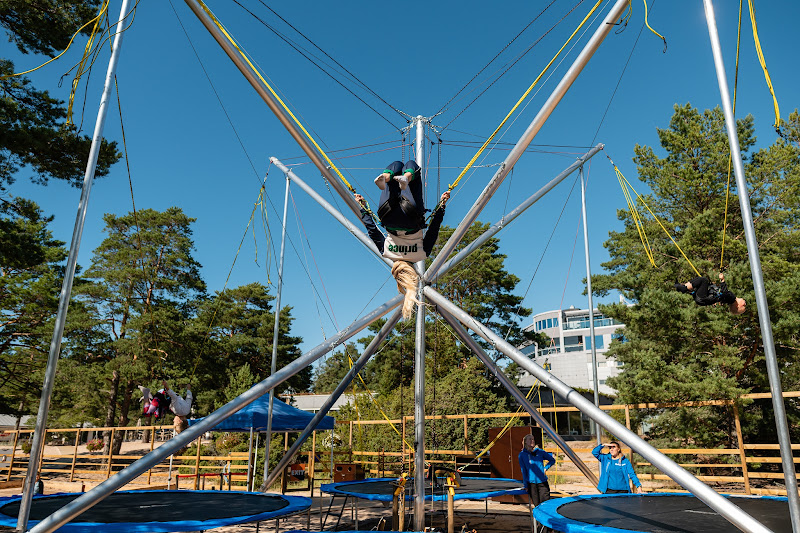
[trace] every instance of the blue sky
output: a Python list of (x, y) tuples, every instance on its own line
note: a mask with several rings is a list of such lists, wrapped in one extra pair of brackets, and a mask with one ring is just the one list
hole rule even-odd
[[(267, 259), (267, 249), (279, 247), (284, 178), (268, 161), (277, 156), (330, 201), (340, 206), (296, 144), (182, 2), (172, 0), (177, 16), (168, 2), (141, 1), (132, 27), (126, 32), (118, 74), (124, 122), (137, 208), (165, 209), (175, 204), (198, 221), (194, 224), (195, 253), (210, 291), (222, 290), (267, 172), (268, 220), (274, 243), (267, 243), (259, 222), (244, 240), (228, 287), (256, 281), (276, 283), (276, 254)], [(650, 24), (667, 38), (668, 48), (647, 29), (643, 31), (612, 102), (611, 98), (643, 22), (643, 4), (635, 1), (629, 27), (605, 41), (479, 219), (493, 223), (542, 186), (592, 144), (600, 141), (628, 179), (635, 179), (634, 144), (657, 146), (656, 127), (667, 127), (675, 103), (709, 109), (720, 101), (701, 1), (650, 2)], [(432, 116), (544, 8), (549, 2), (404, 2), (340, 3), (299, 0), (269, 5), (394, 107), (409, 115)], [(375, 205), (378, 191), (371, 181), (388, 162), (402, 158), (401, 132), (406, 119), (362, 89), (347, 85), (384, 116), (374, 113), (232, 1), (211, 0), (209, 6), (256, 61), (325, 149), (347, 157), (337, 161), (349, 181)], [(283, 304), (293, 306), (294, 332), (308, 349), (396, 293), (388, 270), (296, 186), (290, 204)], [(427, 189), (432, 204), (438, 186), (445, 189), (492, 131), (593, 5), (584, 1), (569, 15), (576, 2), (557, 1), (490, 65), (462, 97), (432, 122), (443, 130), (441, 152), (431, 150)], [(580, 221), (580, 193), (569, 178), (500, 234), (507, 269), (521, 279), (517, 292), (536, 313), (567, 306), (587, 307), (581, 281), (585, 276), (582, 233), (572, 253)], [(797, 2), (757, 2), (760, 39), (784, 118), (798, 106), (798, 75), (794, 26), (800, 15)], [(589, 167), (588, 207), (591, 265), (596, 274), (608, 257), (603, 245), (610, 230), (621, 229), (615, 212), (626, 205), (609, 162), (600, 154)], [(748, 18), (743, 28), (737, 117), (753, 114), (760, 147), (774, 142), (772, 103), (755, 52)], [(93, 188), (79, 262), (84, 268), (104, 236), (102, 218), (105, 212), (124, 214), (132, 209), (124, 161)], [(55, 181), (45, 188), (28, 183), (22, 174), (10, 192), (36, 200), (54, 219), (55, 237), (69, 242), (80, 192)], [(496, 148), (478, 161), (482, 166), (464, 177), (448, 207), (444, 223), (456, 226), (508, 152)], [(503, 142), (516, 142), (598, 23), (598, 18), (572, 49), (500, 134)], [(717, 0), (715, 9), (732, 88), (738, 2)], [(58, 88), (59, 76), (79, 59), (82, 38), (73, 52), (31, 75), (36, 85), (66, 100), (69, 82)], [(84, 131), (91, 135), (108, 54), (99, 58), (86, 92)], [(271, 26), (310, 49), (310, 45), (259, 2), (242, 3)], [(563, 17), (567, 16), (471, 106), (455, 118), (494, 78)], [(2, 55), (13, 58), (18, 70), (34, 67), (42, 58), (19, 55), (4, 42)], [(104, 133), (107, 138), (121, 141), (118, 110), (112, 106)], [(180, 25), (180, 18), (223, 104), (223, 110)], [(120, 2), (114, 1), (110, 10), (116, 17)]]

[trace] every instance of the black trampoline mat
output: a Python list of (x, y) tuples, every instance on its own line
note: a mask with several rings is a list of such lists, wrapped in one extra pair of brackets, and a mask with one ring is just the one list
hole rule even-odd
[[(567, 518), (586, 523), (626, 530), (643, 531), (654, 533), (729, 533), (737, 528), (697, 498), (681, 495), (672, 496), (638, 496), (583, 499), (567, 503), (558, 508), (558, 513)], [(788, 503), (780, 500), (753, 498), (732, 498), (734, 503), (775, 533), (791, 533), (792, 529), (790, 519)]]
[[(75, 521), (99, 523), (118, 523), (200, 521), (250, 516), (262, 513), (277, 511), (289, 505), (289, 501), (277, 495), (267, 495), (245, 494), (233, 492), (150, 491), (113, 493), (80, 515)], [(47, 496), (33, 499), (30, 514), (30, 520), (42, 520), (82, 494)], [(16, 500), (0, 507), (0, 514), (17, 519), (21, 501)]]
[[(525, 489), (520, 482), (515, 482), (504, 479), (484, 478), (461, 478), (461, 486), (455, 488), (455, 494), (478, 494), (492, 492), (500, 492), (512, 490)], [(369, 495), (381, 495), (392, 496), (397, 486), (395, 480), (382, 480), (380, 481), (369, 481), (341, 484), (337, 484), (336, 488), (341, 491)], [(413, 478), (409, 478), (405, 483), (406, 495), (413, 494), (414, 488)], [(426, 479), (426, 495), (431, 493), (430, 483)], [(437, 486), (436, 493), (440, 493), (443, 489)]]

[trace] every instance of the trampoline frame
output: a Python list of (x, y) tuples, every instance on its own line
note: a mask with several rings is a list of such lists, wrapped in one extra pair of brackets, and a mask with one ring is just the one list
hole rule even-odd
[[(365, 483), (396, 482), (398, 478), (392, 477), (390, 478), (371, 478), (362, 480), (334, 482), (321, 485), (321, 491), (333, 495), (343, 495), (373, 501), (392, 502), (395, 497), (391, 494), (367, 494), (342, 490), (338, 487)], [(461, 480), (480, 480), (489, 479), (495, 481), (506, 481), (519, 484), (519, 488), (500, 491), (487, 491), (476, 493), (455, 493), (454, 500), (480, 500), (503, 495), (521, 495), (528, 494), (521, 480), (501, 478), (462, 477)], [(427, 489), (423, 501), (447, 501), (447, 494), (427, 494)], [(404, 500), (409, 501), (414, 501), (414, 494), (407, 490)], [(405, 486), (411, 487), (411, 477)]]
[[(279, 497), (287, 501), (288, 505), (278, 510), (234, 517), (205, 520), (184, 520), (167, 522), (161, 521), (125, 522), (72, 522), (62, 525), (58, 530), (67, 533), (81, 533), (101, 531), (105, 533), (146, 532), (168, 532), (199, 531), (233, 525), (276, 519), (300, 513), (310, 508), (313, 500), (302, 496), (291, 496), (253, 492), (240, 492), (205, 490), (192, 491), (182, 490), (135, 490), (133, 491), (119, 491), (113, 494), (145, 494), (149, 493), (161, 495), (172, 493), (186, 494), (187, 493), (251, 495), (262, 497)], [(38, 500), (64, 498), (71, 496), (78, 496), (83, 493), (55, 493), (47, 495), (37, 495), (33, 500), (33, 506)], [(15, 528), (17, 524), (17, 517), (0, 513), (0, 526)], [(23, 502), (22, 495), (0, 498), (0, 508), (14, 501)], [(33, 527), (42, 520), (29, 520), (28, 524)]]
[[(568, 533), (647, 533), (641, 530), (624, 529), (585, 522), (564, 516), (558, 510), (562, 507), (571, 503), (589, 500), (649, 497), (683, 496), (687, 498), (692, 498), (703, 503), (702, 500), (690, 493), (659, 492), (636, 494), (632, 493), (579, 495), (571, 497), (550, 499), (533, 508), (533, 516), (538, 523), (557, 531)], [(728, 499), (755, 499), (788, 501), (787, 497), (772, 496), (722, 495)]]

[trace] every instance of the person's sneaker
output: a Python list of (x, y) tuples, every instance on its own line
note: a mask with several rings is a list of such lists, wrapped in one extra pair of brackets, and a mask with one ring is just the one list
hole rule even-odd
[(386, 188), (386, 184), (391, 178), (391, 176), (387, 173), (385, 172), (376, 177), (374, 181), (376, 185), (377, 185), (379, 189), (383, 190)]
[(401, 191), (407, 189), (409, 181), (409, 176), (408, 174), (404, 174), (399, 176), (395, 176), (394, 178), (398, 183), (400, 187)]

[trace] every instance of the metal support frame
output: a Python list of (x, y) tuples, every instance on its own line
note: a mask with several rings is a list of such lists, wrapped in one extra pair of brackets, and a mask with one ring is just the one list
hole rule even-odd
[(188, 6), (255, 90), (308, 157), (356, 216), (360, 219), (360, 208), (358, 204), (336, 177), (332, 173), (316, 148), (310, 144), (308, 140), (276, 100), (270, 91), (260, 80), (243, 58), (222, 33), (205, 10), (194, 0), (184, 0)]
[(783, 399), (780, 372), (775, 349), (768, 304), (763, 278), (759, 249), (754, 227), (749, 195), (740, 149), (734, 114), (733, 113), (712, 1), (703, 0), (710, 41), (725, 119), (740, 206), (747, 249), (753, 283), (771, 393), (776, 426), (793, 531), (800, 532), (800, 502), (791, 442)]
[[(279, 260), (278, 279), (275, 302), (274, 323), (271, 358), (270, 375), (274, 374), (277, 369), (277, 352), (283, 279), (287, 216), (290, 187), (290, 178), (286, 176), (284, 205), (282, 223), (280, 255)], [(272, 432), (274, 394), (274, 388), (269, 391), (268, 416), (265, 440), (265, 460), (263, 476), (264, 483), (267, 480), (269, 469), (270, 448)]]
[[(590, 338), (593, 384), (593, 394), (594, 404), (599, 407), (599, 388), (597, 354), (595, 338), (594, 317), (594, 312), (591, 281), (591, 273), (589, 249), (588, 226), (586, 207), (586, 198), (584, 172), (583, 165), (579, 170), (581, 189), (582, 215), (584, 242), (587, 283), (587, 288)], [(596, 442), (599, 446), (602, 442), (601, 428), (595, 424)]]
[[(415, 433), (414, 516), (414, 526), (416, 531), (423, 531), (425, 527), (424, 491), (425, 451), (425, 410), (424, 406), (425, 390), (425, 310), (423, 290), (424, 284), (425, 260), (417, 262), (416, 266), (419, 276), (417, 298), (420, 302), (417, 307), (415, 338), (414, 400), (415, 404), (415, 419), (414, 423)], [(415, 120), (416, 128), (416, 162), (422, 168), (424, 161), (424, 118), (418, 115)]]
[[(90, 195), (103, 138), (104, 127), (117, 67), (119, 60), (124, 32), (117, 31), (114, 38), (102, 93), (80, 196), (74, 228), (64, 275), (48, 357), (32, 443), (17, 523), (17, 531), (26, 532), (33, 493), (43, 452), (47, 421), (65, 323), (75, 275), (78, 255), (87, 214)], [(118, 24), (122, 22), (129, 10), (130, 0), (122, 0)]]
[(573, 405), (622, 441), (677, 483), (691, 492), (715, 511), (743, 531), (767, 533), (771, 531), (723, 496), (717, 493), (615, 419), (601, 410), (590, 401), (535, 363), (519, 350), (440, 294), (429, 285), (424, 291), (430, 301), (456, 318), (463, 324), (488, 342)]
[(437, 279), (443, 276), (455, 266), (481, 246), (545, 195), (604, 148), (604, 144), (600, 143), (581, 156), (572, 164), (560, 173), (531, 196), (493, 225), (477, 238), (466, 246), (450, 260), (444, 264), (436, 275)]
[(313, 432), (347, 388), (377, 350), (379, 346), (391, 332), (401, 317), (401, 313), (399, 309), (390, 317), (341, 381), (335, 390), (331, 393), (306, 427), (280, 461), (261, 487), (260, 491), (266, 491), (280, 474), (289, 464), (302, 445)]
[(459, 338), (497, 378), (500, 382), (546, 433), (594, 486), (598, 485), (597, 477), (538, 411), (535, 407), (506, 375), (502, 371), (477, 342), (470, 336), (453, 316), (443, 309), (436, 309), (443, 319), (448, 323)]
[(473, 206), (445, 244), (429, 268), (426, 277), (427, 282), (434, 279), (447, 257), (453, 252), (472, 224), (542, 127), (604, 39), (615, 27), (615, 21), (620, 18), (629, 4), (629, 0), (618, 0), (601, 23), (535, 117), (476, 201)]
[(211, 414), (97, 486), (58, 510), (31, 529), (31, 533), (49, 533), (60, 527), (117, 490), (166, 458), (189, 444), (204, 433), (212, 429), (222, 421), (267, 393), (276, 386), (282, 383), (364, 329), (370, 324), (401, 304), (402, 296), (399, 294), (298, 358)]
[(308, 185), (292, 171), (273, 156), (270, 161), (290, 179), (295, 183), (318, 203), (340, 223), (368, 249), (385, 263), (391, 267), (392, 261), (383, 257), (369, 236), (358, 228), (352, 223), (339, 211)]

